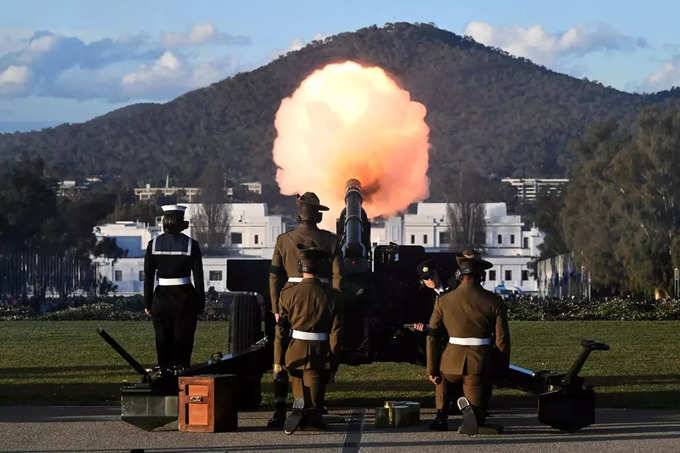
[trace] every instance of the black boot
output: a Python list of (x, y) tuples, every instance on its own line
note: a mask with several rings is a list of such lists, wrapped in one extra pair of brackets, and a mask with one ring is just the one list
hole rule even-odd
[(474, 408), (470, 403), (465, 396), (458, 398), (457, 403), (458, 407), (461, 411), (463, 418), (462, 423), (458, 430), (458, 434), (477, 435), (479, 430), (477, 416), (475, 412)]
[(430, 430), (441, 431), (447, 431), (448, 429), (447, 409), (437, 410), (437, 415), (433, 421), (430, 425)]
[(268, 428), (280, 429), (284, 427), (284, 425), (286, 418), (286, 410), (287, 406), (286, 403), (277, 403), (273, 414), (267, 424)]
[(301, 424), (303, 417), (303, 413), (302, 409), (298, 409), (294, 408), (289, 416), (285, 420), (284, 427), (283, 425), (284, 434), (289, 435), (293, 434), (295, 431)]

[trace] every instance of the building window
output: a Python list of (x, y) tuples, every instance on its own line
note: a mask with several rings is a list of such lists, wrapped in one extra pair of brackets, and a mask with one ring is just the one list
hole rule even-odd
[(439, 243), (442, 244), (448, 244), (450, 241), (450, 236), (449, 232), (440, 232), (439, 235)]
[(222, 281), (222, 271), (209, 271), (209, 281)]
[(523, 248), (528, 249), (529, 247), (529, 238), (525, 237), (524, 239), (523, 237)]
[(242, 244), (242, 233), (239, 232), (239, 233), (232, 232), (231, 235), (231, 244)]
[(256, 234), (254, 236), (254, 244), (259, 244), (259, 236), (260, 235)]
[(515, 236), (516, 235), (512, 234), (510, 236), (510, 244), (514, 244), (515, 242)]
[(521, 277), (522, 281), (525, 281), (529, 280), (529, 274), (528, 270), (522, 270), (521, 273)]
[(498, 244), (502, 244), (502, 236), (503, 235), (499, 234), (497, 236), (497, 242)]
[(496, 270), (489, 270), (488, 273), (488, 280), (491, 281), (495, 281), (496, 279)]
[(427, 234), (424, 234), (423, 237), (423, 244), (427, 244), (428, 242), (428, 238)]
[(114, 273), (114, 280), (117, 281), (122, 281), (123, 279), (123, 274), (122, 270), (115, 270)]
[(510, 270), (505, 270), (505, 280), (512, 280), (512, 271)]
[(140, 270), (138, 273), (138, 278), (140, 282), (143, 282), (145, 278), (145, 275), (143, 270)]
[(415, 235), (412, 234), (411, 237), (411, 244), (415, 244)]

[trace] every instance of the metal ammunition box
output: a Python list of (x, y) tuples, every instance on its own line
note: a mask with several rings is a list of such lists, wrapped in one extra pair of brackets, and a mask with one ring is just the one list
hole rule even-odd
[(151, 430), (167, 424), (176, 421), (178, 416), (178, 398), (176, 394), (169, 395), (160, 393), (148, 383), (136, 383), (138, 384), (124, 385), (121, 389), (121, 418), (122, 420), (146, 430)]

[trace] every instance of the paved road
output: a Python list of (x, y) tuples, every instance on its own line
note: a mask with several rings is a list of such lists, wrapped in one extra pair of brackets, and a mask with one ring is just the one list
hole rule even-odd
[[(605, 452), (626, 451), (665, 452), (680, 451), (680, 411), (599, 409), (597, 413), (597, 423), (574, 434), (561, 433), (537, 422), (534, 410), (526, 409), (494, 412), (493, 422), (504, 424), (506, 433), (498, 436), (469, 437), (450, 432), (430, 432), (426, 425), (433, 417), (433, 410), (423, 409), (421, 425), (402, 429), (378, 429), (373, 427), (372, 410), (360, 409), (331, 411), (345, 416), (345, 422), (332, 425), (329, 432), (303, 431), (290, 436), (266, 430), (267, 411), (239, 413), (239, 431), (234, 433), (180, 433), (170, 428), (152, 432), (143, 431), (119, 420), (119, 408), (111, 406), (0, 406), (0, 451), (58, 452), (71, 451), (128, 451), (133, 448), (142, 448), (146, 451), (168, 452), (279, 451), (391, 452), (396, 450), (425, 452), (434, 451), (526, 452), (545, 451), (550, 453), (592, 451)], [(455, 429), (459, 418), (451, 417), (450, 428)]]

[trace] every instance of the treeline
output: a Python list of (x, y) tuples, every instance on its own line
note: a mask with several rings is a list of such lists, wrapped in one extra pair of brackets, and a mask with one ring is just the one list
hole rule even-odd
[(549, 233), (544, 248), (550, 256), (571, 250), (578, 266), (583, 265), (590, 274), (596, 292), (603, 294), (629, 294), (665, 296), (673, 294), (674, 270), (680, 266), (680, 109), (655, 107), (642, 110), (631, 126), (623, 121), (609, 120), (592, 125), (580, 139), (573, 142), (570, 149), (577, 158), (576, 164), (570, 173), (570, 181), (561, 199), (554, 199), (536, 207), (541, 211), (536, 218), (539, 227)]
[(63, 177), (102, 175), (119, 178), (120, 184), (131, 186), (162, 181), (168, 173), (180, 184), (189, 184), (198, 179), (202, 169), (217, 162), (229, 170), (229, 181), (263, 181), (264, 199), (276, 208), (286, 202), (279, 196), (271, 153), (274, 137), (274, 116), (282, 98), (290, 95), (305, 76), (315, 69), (328, 63), (349, 59), (385, 68), (410, 92), (413, 99), (424, 104), (428, 108), (427, 122), (431, 129), (430, 175), (432, 200), (444, 200), (447, 188), (454, 185), (459, 168), (472, 169), (481, 175), (506, 176), (564, 176), (575, 155), (567, 150), (568, 142), (580, 136), (588, 123), (612, 117), (626, 125), (641, 107), (662, 102), (674, 102), (679, 96), (679, 89), (647, 96), (621, 92), (598, 83), (569, 77), (430, 25), (398, 23), (379, 28), (374, 26), (316, 41), (299, 51), (288, 53), (267, 65), (186, 94), (166, 104), (139, 104), (115, 111), (82, 124), (68, 124), (37, 132), (0, 135), (0, 159), (14, 159), (23, 153), (43, 158), (51, 173)]

